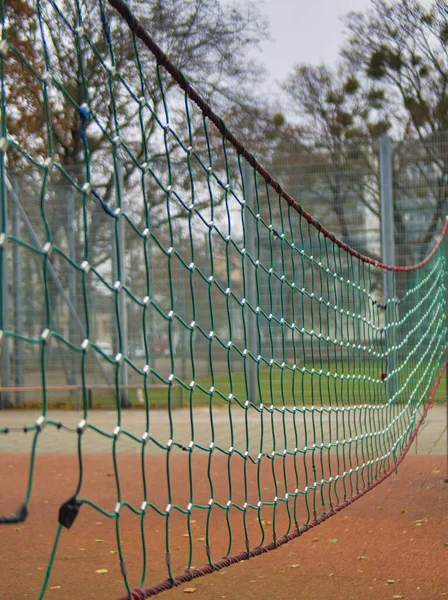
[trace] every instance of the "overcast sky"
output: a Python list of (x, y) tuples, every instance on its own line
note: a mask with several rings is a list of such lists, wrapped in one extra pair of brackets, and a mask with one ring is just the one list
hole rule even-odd
[(260, 59), (269, 71), (268, 84), (271, 91), (279, 87), (276, 81), (285, 79), (295, 63), (303, 62), (316, 64), (322, 62), (331, 63), (337, 60), (339, 48), (344, 40), (343, 27), (340, 17), (352, 10), (362, 10), (370, 5), (370, 0), (259, 0), (257, 4), (261, 13), (268, 18), (272, 40), (263, 44)]

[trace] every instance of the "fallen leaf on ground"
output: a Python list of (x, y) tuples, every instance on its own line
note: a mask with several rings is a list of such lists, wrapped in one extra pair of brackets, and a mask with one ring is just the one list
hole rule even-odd
[(395, 580), (391, 579), (388, 579), (387, 582), (388, 584), (392, 584), (395, 583)]
[(57, 589), (61, 589), (61, 586), (57, 585), (58, 586), (50, 586), (51, 591), (52, 590)]
[(97, 569), (95, 572), (99, 574), (103, 574), (108, 573), (108, 569)]
[(358, 556), (358, 558), (357, 556), (358, 560), (362, 560), (366, 559), (366, 556)]
[(407, 512), (407, 510), (405, 509), (401, 509), (401, 514), (406, 514)]
[(96, 544), (97, 543), (101, 543), (105, 541), (102, 539), (95, 539)]
[(263, 519), (262, 522), (261, 520), (262, 525), (266, 525), (267, 526), (272, 524), (272, 522), (268, 520)]
[(403, 595), (394, 595), (392, 598), (396, 600), (401, 600), (405, 598)]
[(110, 550), (109, 552), (112, 554), (117, 554), (118, 552), (118, 550)]
[(201, 538), (197, 538), (197, 541), (205, 541), (205, 538), (203, 537), (199, 537)]
[(293, 564), (292, 563), (291, 568), (298, 568), (299, 566), (299, 564)]
[(194, 593), (196, 590), (196, 588), (186, 588), (182, 591), (185, 593)]

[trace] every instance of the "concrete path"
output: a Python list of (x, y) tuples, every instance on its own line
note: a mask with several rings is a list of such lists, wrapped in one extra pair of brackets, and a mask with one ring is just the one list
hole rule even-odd
[[(409, 413), (400, 414), (400, 409), (396, 409), (395, 413), (380, 411), (367, 412), (362, 410), (331, 413), (331, 419), (328, 412), (285, 413), (263, 411), (263, 418), (256, 410), (246, 411), (237, 406), (230, 411), (224, 407), (214, 408), (211, 420), (208, 408), (195, 408), (193, 416), (193, 432), (188, 409), (172, 411), (171, 423), (167, 412), (162, 410), (154, 411), (150, 414), (149, 431), (153, 439), (165, 446), (170, 438), (186, 447), (192, 439), (207, 448), (212, 440), (224, 449), (233, 447), (243, 453), (247, 448), (250, 453), (256, 455), (261, 451), (268, 453), (274, 451), (293, 450), (338, 440), (346, 442), (344, 446), (346, 450), (354, 444), (368, 444), (375, 455), (374, 441), (384, 442), (384, 447), (390, 447), (389, 441), (400, 436), (409, 422)], [(39, 436), (38, 453), (75, 453), (77, 449), (76, 425), (82, 420), (82, 412), (66, 410), (50, 410), (48, 418), (64, 424), (64, 428), (59, 429), (53, 425), (46, 425)], [(39, 416), (39, 411), (6, 410), (0, 412), (0, 427), (11, 427), (10, 433), (0, 435), (0, 454), (29, 452), (34, 436), (32, 432), (24, 433), (22, 428), (34, 424)], [(83, 437), (83, 453), (110, 453), (113, 441), (111, 435), (117, 425), (117, 415), (116, 411), (90, 410), (88, 416), (88, 424), (98, 429), (87, 428)], [(446, 409), (444, 405), (436, 405), (430, 411), (420, 431), (417, 449), (419, 455), (446, 455), (446, 440), (447, 430)], [(140, 409), (122, 411), (122, 432), (118, 441), (118, 452), (123, 453), (139, 453), (142, 445), (123, 431), (135, 435), (139, 440), (146, 429), (146, 414)], [(149, 452), (165, 452), (152, 440), (147, 447)], [(385, 431), (380, 437), (359, 438), (370, 431)], [(395, 424), (389, 433), (385, 430), (392, 419)]]

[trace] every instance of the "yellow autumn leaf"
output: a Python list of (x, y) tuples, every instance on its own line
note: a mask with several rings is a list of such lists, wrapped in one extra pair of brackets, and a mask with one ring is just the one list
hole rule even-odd
[(299, 566), (299, 564), (293, 564), (292, 563), (291, 568), (298, 568)]
[(99, 574), (103, 574), (108, 573), (108, 569), (101, 568), (103, 569), (96, 569), (96, 571), (95, 572)]
[(387, 584), (394, 584), (395, 582), (396, 581), (392, 579), (388, 579), (387, 582)]
[(186, 588), (182, 591), (185, 593), (194, 593), (196, 590), (196, 588)]

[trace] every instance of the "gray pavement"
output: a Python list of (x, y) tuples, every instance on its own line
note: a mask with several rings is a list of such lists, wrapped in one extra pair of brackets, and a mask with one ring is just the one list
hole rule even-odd
[[(173, 410), (170, 421), (167, 411), (159, 410), (151, 412), (149, 418), (149, 432), (153, 439), (165, 446), (170, 438), (186, 447), (193, 438), (195, 443), (208, 448), (211, 441), (226, 449), (232, 447), (244, 453), (246, 449), (255, 457), (260, 451), (267, 452), (300, 449), (338, 440), (348, 452), (356, 444), (363, 444), (372, 451), (371, 458), (375, 454), (374, 442), (384, 443), (384, 448), (390, 447), (388, 440), (398, 438), (409, 421), (409, 414), (400, 408), (371, 411), (355, 410), (341, 412), (311, 411), (296, 414), (264, 411), (262, 418), (256, 410), (244, 410), (237, 406), (230, 411), (225, 407), (214, 408), (211, 420), (209, 409), (202, 407), (194, 409), (192, 429), (189, 409)], [(39, 436), (38, 453), (75, 453), (77, 449), (76, 425), (82, 420), (82, 412), (65, 410), (49, 410), (48, 418), (64, 424), (64, 428), (46, 425)], [(32, 432), (24, 433), (21, 428), (34, 424), (40, 413), (35, 410), (6, 410), (0, 412), (0, 427), (12, 428), (8, 434), (0, 434), (0, 454), (30, 452), (34, 436)], [(436, 405), (430, 411), (420, 431), (417, 449), (419, 455), (446, 455), (447, 422), (445, 405)], [(82, 449), (84, 453), (111, 453), (113, 440), (100, 432), (111, 434), (117, 426), (117, 415), (116, 411), (92, 410), (88, 412), (88, 423), (101, 431), (87, 428), (84, 434)], [(141, 451), (141, 444), (125, 434), (124, 430), (140, 439), (146, 428), (146, 413), (139, 408), (122, 412), (122, 430), (118, 442), (118, 453), (136, 453)], [(146, 450), (152, 452), (164, 452), (154, 441), (150, 441)], [(379, 436), (368, 435), (370, 431), (385, 431)], [(392, 420), (394, 424), (388, 433), (387, 426)]]

